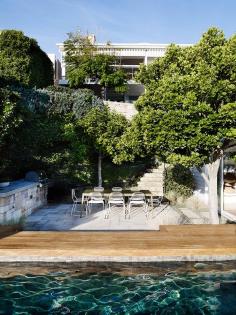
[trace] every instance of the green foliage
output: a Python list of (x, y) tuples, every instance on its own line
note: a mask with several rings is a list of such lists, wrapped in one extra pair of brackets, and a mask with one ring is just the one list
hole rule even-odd
[(21, 96), (22, 103), (30, 110), (36, 112), (47, 112), (51, 114), (68, 116), (69, 119), (79, 119), (83, 117), (91, 108), (96, 107), (103, 108), (103, 101), (99, 98), (95, 96), (91, 90), (85, 89), (72, 89), (65, 87), (59, 87), (51, 86), (43, 89), (28, 89), (21, 87), (11, 87), (11, 89), (16, 90)]
[(124, 132), (128, 125), (128, 122), (124, 116), (115, 112), (110, 111), (108, 107), (106, 106), (102, 109), (96, 107), (90, 110), (83, 120), (78, 123), (83, 127), (85, 133), (89, 138), (98, 152), (100, 151), (111, 156), (114, 156), (117, 149), (116, 146), (120, 138)]
[(4, 88), (0, 88), (0, 178), (9, 178), (8, 174), (6, 170), (10, 163), (11, 165), (11, 161), (9, 161), (9, 153), (10, 155), (9, 149), (10, 145), (14, 142), (23, 123), (24, 115), (25, 111), (18, 103), (20, 98), (18, 93), (10, 91)]
[(139, 112), (125, 134), (121, 137), (118, 146), (121, 152), (114, 158), (117, 162), (132, 160), (137, 156), (155, 154), (163, 161), (173, 164), (181, 164), (187, 167), (213, 162), (220, 157), (229, 140), (235, 138), (236, 118), (236, 36), (226, 40), (222, 32), (213, 28), (204, 34), (199, 43), (193, 46), (184, 48), (174, 45), (170, 46), (165, 56), (157, 59), (150, 65), (141, 67), (137, 78), (145, 85), (146, 91), (144, 95), (140, 97), (136, 104)]
[(21, 112), (19, 108), (17, 107), (17, 103), (19, 99), (19, 97), (17, 93), (9, 91), (6, 89), (1, 88), (0, 91), (0, 147), (3, 146), (9, 141), (13, 140), (15, 132), (17, 128), (21, 123), (22, 121)]
[(165, 194), (171, 193), (174, 192), (177, 197), (183, 197), (187, 198), (191, 196), (193, 194), (194, 186), (194, 179), (192, 174), (190, 170), (181, 165), (177, 164), (178, 165), (167, 167), (165, 174), (164, 180)]
[(46, 53), (42, 51), (35, 40), (24, 35), (23, 32), (14, 30), (4, 30), (0, 32), (0, 68), (1, 78), (7, 82), (12, 84), (13, 83), (22, 84), (29, 87), (45, 87), (49, 85), (53, 84), (53, 66), (51, 62)]
[(122, 187), (129, 187), (136, 184), (138, 175), (143, 174), (145, 171), (147, 167), (147, 163), (144, 163), (147, 161), (136, 161), (132, 163), (124, 163), (121, 165), (116, 165), (109, 161), (110, 160), (105, 159), (103, 162), (103, 168), (102, 172), (103, 176), (103, 180), (105, 187), (121, 186)]
[(73, 89), (62, 87), (49, 87), (48, 89), (44, 89), (39, 91), (48, 95), (50, 100), (50, 105), (47, 110), (52, 113), (65, 114), (63, 115), (71, 114), (75, 119), (79, 119), (86, 115), (92, 108), (100, 108), (100, 109), (104, 106), (102, 100), (93, 94), (92, 90), (86, 89)]
[(48, 176), (56, 181), (88, 183), (92, 183), (94, 179), (94, 150), (90, 140), (78, 122), (93, 108), (103, 108), (103, 102), (99, 99), (89, 90), (73, 90), (66, 88), (30, 89), (19, 87), (12, 87), (7, 90), (0, 90), (5, 92), (4, 99), (1, 93), (1, 105), (0, 126), (0, 150), (1, 154), (0, 169), (0, 174), (12, 178), (18, 178), (23, 176), (29, 170), (44, 170)]
[(64, 43), (65, 51), (66, 73), (71, 87), (78, 87), (84, 84), (87, 79), (92, 79), (98, 82), (101, 86), (106, 87), (115, 87), (115, 90), (121, 92), (126, 90), (126, 75), (124, 71), (120, 68), (116, 69), (113, 65), (118, 62), (117, 58), (113, 55), (99, 54), (95, 46), (91, 42), (88, 37), (83, 35), (79, 32), (74, 33), (69, 33), (68, 38)]

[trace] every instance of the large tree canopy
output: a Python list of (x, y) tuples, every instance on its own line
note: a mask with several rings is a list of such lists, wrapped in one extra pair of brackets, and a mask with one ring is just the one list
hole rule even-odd
[(14, 30), (2, 30), (0, 33), (0, 79), (4, 80), (11, 83), (19, 83), (31, 87), (45, 87), (49, 85), (53, 84), (53, 66), (51, 62), (46, 53), (42, 51), (35, 40), (24, 35), (23, 32)]
[(78, 87), (85, 83), (87, 79), (92, 79), (97, 82), (104, 87), (113, 87), (119, 92), (125, 91), (126, 87), (126, 75), (124, 71), (120, 68), (116, 68), (112, 66), (118, 62), (116, 56), (108, 54), (103, 54), (99, 53), (95, 45), (92, 44), (90, 39), (88, 36), (82, 35), (79, 31), (74, 33), (68, 33), (68, 39), (64, 42), (65, 52), (65, 57), (67, 77), (69, 81), (69, 85), (72, 87)]
[(227, 40), (224, 36), (223, 32), (215, 28), (211, 28), (202, 37), (198, 44), (184, 48), (175, 45), (171, 45), (163, 58), (156, 59), (153, 63), (147, 66), (142, 66), (136, 78), (145, 85), (145, 94), (138, 99), (137, 106), (139, 113), (133, 121), (130, 127), (117, 144), (120, 149), (120, 154), (115, 157), (115, 161), (132, 160), (137, 155), (156, 155), (163, 161), (173, 164), (181, 164), (185, 166), (197, 166), (208, 165), (208, 177), (205, 178), (209, 186), (211, 219), (213, 223), (218, 223), (217, 206), (217, 175), (219, 164), (219, 160), (230, 140), (236, 137), (236, 35)]

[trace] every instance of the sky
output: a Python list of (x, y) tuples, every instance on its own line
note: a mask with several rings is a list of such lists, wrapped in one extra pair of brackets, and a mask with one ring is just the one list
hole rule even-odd
[(79, 30), (83, 33), (92, 33), (96, 35), (97, 42), (105, 42), (110, 41), (114, 43), (136, 42), (163, 43), (196, 43), (204, 32), (211, 26), (215, 26), (223, 30), (228, 38), (236, 32), (236, 21), (235, 17), (236, 9), (236, 0), (86, 0), (0, 0), (0, 29), (14, 29), (21, 30), (28, 36), (35, 38), (38, 42), (41, 48), (48, 53), (59, 53), (55, 43), (63, 42), (66, 38), (68, 32)]

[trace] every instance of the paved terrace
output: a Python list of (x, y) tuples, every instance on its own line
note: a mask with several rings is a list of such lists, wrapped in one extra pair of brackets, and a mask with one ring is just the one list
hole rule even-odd
[(209, 222), (208, 218), (209, 214), (208, 211), (192, 211), (188, 209), (177, 209), (167, 204), (163, 204), (157, 208), (156, 208), (147, 216), (141, 207), (133, 207), (131, 213), (130, 219), (125, 219), (122, 207), (113, 207), (110, 215), (108, 219), (105, 219), (105, 214), (106, 212), (99, 207), (94, 207), (90, 215), (86, 216), (84, 212), (81, 218), (79, 211), (75, 217), (70, 215), (72, 204), (56, 204), (54, 205), (48, 205), (35, 211), (29, 216), (25, 220), (24, 230), (33, 231), (65, 231), (72, 230), (85, 231), (87, 230), (91, 231), (102, 230), (108, 231), (121, 230), (135, 230), (139, 231), (152, 230), (159, 230), (159, 225), (182, 224), (204, 224)]
[(7, 236), (2, 235), (0, 242), (0, 262), (89, 262), (109, 261), (126, 262), (182, 261), (193, 261), (236, 260), (236, 224), (223, 225), (196, 225), (160, 226), (160, 231), (115, 231), (111, 232), (97, 231), (90, 232), (82, 231), (37, 231), (23, 231)]

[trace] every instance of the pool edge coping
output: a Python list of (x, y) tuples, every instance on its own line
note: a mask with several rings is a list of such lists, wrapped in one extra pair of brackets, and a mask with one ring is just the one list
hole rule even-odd
[(183, 256), (179, 255), (180, 256), (62, 256), (64, 257), (52, 256), (0, 256), (0, 263), (84, 263), (88, 262), (97, 263), (115, 262), (120, 263), (129, 263), (168, 262), (195, 262), (204, 261), (208, 262), (221, 261), (231, 261), (236, 260), (236, 255), (187, 255)]

